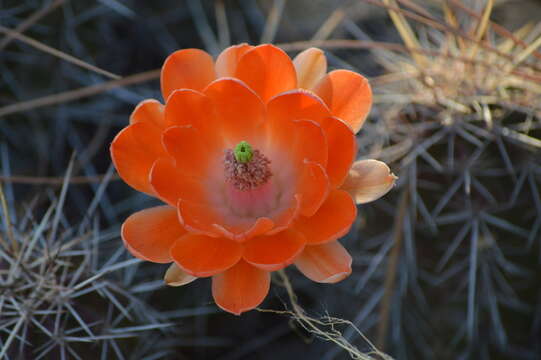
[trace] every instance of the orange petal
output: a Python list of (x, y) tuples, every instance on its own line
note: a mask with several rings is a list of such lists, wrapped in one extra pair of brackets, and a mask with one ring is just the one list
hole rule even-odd
[(180, 200), (178, 204), (179, 217), (182, 224), (185, 228), (194, 233), (217, 237), (226, 237), (234, 241), (242, 242), (259, 235), (269, 232), (274, 226), (274, 221), (265, 217), (258, 218), (257, 220), (240, 223), (232, 224), (230, 220), (224, 218), (223, 214), (231, 210), (227, 209), (218, 209), (214, 206), (202, 203), (197, 203)]
[(297, 75), (297, 86), (300, 88), (311, 89), (325, 76), (327, 69), (327, 61), (324, 52), (317, 48), (309, 48), (298, 54), (293, 61)]
[(326, 200), (316, 213), (310, 217), (299, 217), (295, 223), (294, 228), (305, 235), (308, 244), (319, 244), (333, 241), (347, 234), (356, 218), (357, 212), (355, 204), (347, 192), (340, 190), (335, 190), (331, 192)]
[(200, 277), (208, 277), (222, 272), (235, 265), (241, 259), (243, 250), (241, 245), (234, 241), (228, 239), (216, 237), (210, 237), (202, 235), (187, 234), (176, 241), (170, 251), (171, 256), (177, 265), (184, 271), (193, 276)]
[[(319, 97), (307, 91), (294, 90), (277, 96), (270, 101), (267, 108), (269, 122), (274, 124), (275, 126), (285, 119), (307, 119), (312, 120), (320, 124), (325, 134), (327, 141), (328, 150), (327, 171), (331, 183), (335, 188), (343, 182), (354, 159), (356, 152), (355, 137), (350, 127), (342, 121), (336, 118), (331, 117), (329, 110)], [(289, 134), (282, 129), (279, 129), (280, 134)], [(286, 137), (281, 141), (289, 142)]]
[(318, 84), (315, 89), (316, 94), (320, 96), (329, 107), (333, 115), (343, 120), (351, 126), (355, 133), (359, 131), (363, 124), (370, 110), (372, 102), (372, 93), (368, 80), (361, 75), (357, 73), (346, 70), (335, 70), (326, 75)]
[(291, 230), (286, 230), (274, 235), (266, 235), (257, 237), (250, 240), (245, 244), (245, 249), (243, 257), (250, 264), (267, 271), (275, 271), (283, 268), (291, 264), (304, 248), (306, 242), (302, 234)]
[(174, 263), (172, 263), (166, 272), (164, 276), (164, 281), (166, 285), (176, 287), (185, 285), (191, 283), (198, 278), (188, 274), (181, 269)]
[[(298, 136), (296, 131), (304, 131), (292, 129), (293, 120), (309, 120), (317, 123), (321, 126), (330, 113), (326, 105), (316, 96), (308, 91), (298, 90), (294, 90), (277, 96), (270, 100), (267, 106), (267, 132), (269, 137), (268, 141), (275, 147), (295, 152), (295, 147), (299, 147), (304, 153), (312, 150), (319, 154), (318, 157), (310, 157), (311, 160), (316, 161), (323, 165), (328, 162), (323, 162), (322, 157), (327, 159), (326, 148), (325, 150), (317, 134), (318, 141), (310, 140), (311, 134), (302, 134), (298, 141), (294, 141), (294, 137)], [(302, 162), (305, 158), (288, 156)], [(310, 132), (314, 133), (315, 129)]]
[(341, 188), (349, 193), (355, 200), (359, 204), (366, 203), (377, 199), (384, 195), (393, 187), (397, 177), (391, 173), (389, 167), (383, 162), (375, 160), (361, 160), (354, 163), (345, 182)]
[(215, 67), (217, 78), (226, 77), (234, 77), (235, 75), (238, 63), (243, 54), (254, 47), (245, 43), (234, 46), (231, 46), (222, 51), (217, 58), (216, 62)]
[(194, 203), (180, 200), (177, 206), (178, 208), (178, 213), (181, 224), (189, 231), (196, 234), (201, 234), (209, 236), (224, 236), (223, 233), (215, 224), (223, 224), (223, 218), (211, 207), (206, 204)]
[(290, 155), (294, 158), (302, 159), (304, 161), (305, 159), (314, 162), (318, 163), (324, 166), (327, 164), (327, 154), (328, 148), (325, 136), (323, 130), (316, 122), (304, 120), (295, 120), (295, 137), (292, 136), (291, 141), (291, 150)]
[(265, 109), (263, 104), (257, 95), (242, 82), (236, 79), (227, 78), (223, 78), (215, 81), (208, 86), (204, 91), (205, 95), (209, 97), (212, 101), (216, 110), (216, 121), (213, 123), (214, 131), (221, 135), (223, 139), (226, 143), (227, 147), (232, 148), (239, 142), (243, 140), (247, 141), (251, 143), (256, 143), (260, 135), (260, 128), (263, 122)]
[(165, 114), (164, 112), (167, 127), (174, 126), (181, 126), (190, 125), (195, 126), (201, 124), (203, 125), (210, 120), (208, 118), (213, 112), (208, 110), (212, 108), (212, 102), (203, 93), (189, 89), (179, 89), (172, 92), (165, 106)]
[(315, 282), (326, 283), (335, 283), (340, 281), (351, 274), (351, 267), (352, 259), (350, 255), (338, 241), (319, 245), (307, 246), (295, 262), (296, 267), (307, 277)]
[(167, 151), (176, 161), (177, 169), (184, 174), (193, 177), (204, 178), (209, 175), (209, 169), (216, 166), (220, 161), (222, 156), (216, 148), (214, 149), (209, 148), (205, 139), (208, 133), (203, 133), (191, 126), (175, 126), (167, 129), (163, 134), (162, 139)]
[(322, 124), (327, 140), (327, 145), (329, 150), (328, 155), (328, 160), (326, 170), (333, 187), (338, 187), (343, 183), (354, 160), (357, 152), (355, 135), (349, 126), (338, 118), (331, 117), (324, 120)]
[(168, 206), (158, 206), (137, 212), (128, 217), (122, 226), (121, 235), (125, 245), (137, 257), (149, 261), (160, 263), (167, 263), (172, 261), (169, 251), (175, 242), (187, 232), (180, 224), (177, 215), (177, 211), (174, 207)]
[(172, 206), (176, 206), (180, 198), (187, 201), (204, 203), (208, 200), (201, 180), (193, 178), (182, 172), (177, 168), (173, 159), (162, 158), (156, 161), (153, 166), (150, 173), (150, 181), (155, 191), (159, 197)]
[(193, 90), (185, 89), (180, 90), (176, 90), (171, 94), (165, 107), (165, 119), (166, 127), (175, 126), (182, 126), (191, 125), (202, 133), (205, 133), (206, 146), (214, 148), (222, 145), (221, 136), (216, 132), (215, 125), (215, 115), (214, 106), (211, 99), (206, 96), (202, 93)]
[(156, 126), (161, 129), (165, 128), (164, 115), (164, 105), (158, 101), (153, 99), (147, 99), (140, 102), (136, 107), (132, 113), (130, 117), (130, 124), (133, 124), (141, 122), (148, 122)]
[(241, 225), (234, 226), (222, 224), (214, 224), (214, 227), (220, 230), (223, 235), (233, 240), (243, 242), (257, 236), (264, 234), (268, 232), (274, 227), (274, 223), (271, 219), (264, 217), (260, 217), (254, 222)]
[(159, 128), (148, 122), (139, 122), (134, 124), (130, 125), (119, 132), (112, 142), (110, 149), (113, 162), (121, 178), (132, 187), (147, 194), (154, 195), (154, 191), (149, 182), (149, 176), (150, 170), (154, 162), (160, 157), (164, 157), (168, 156), (164, 150), (161, 141), (161, 134)]
[(270, 274), (266, 271), (257, 268), (241, 260), (238, 264), (225, 272), (214, 276), (212, 280), (212, 294), (217, 305), (225, 311), (238, 315), (246, 311), (251, 310), (259, 305), (264, 299), (268, 293), (270, 286)]
[(313, 93), (303, 90), (293, 90), (286, 93), (281, 94), (271, 99), (267, 105), (267, 116), (270, 121), (275, 121), (275, 119), (285, 119), (296, 120), (300, 119), (311, 120), (320, 123), (326, 118), (331, 116), (329, 109), (323, 101)]
[(270, 44), (264, 44), (256, 47), (246, 52), (239, 60), (235, 76), (243, 81), (260, 96), (265, 103), (276, 94), (296, 88), (296, 74), (294, 66), (288, 55), (282, 50)]
[(299, 179), (299, 183), (298, 188), (301, 195), (301, 205), (300, 214), (304, 216), (312, 216), (319, 208), (329, 193), (329, 189), (330, 183), (324, 168), (320, 164), (313, 162), (305, 161), (303, 171)]
[(170, 95), (174, 90), (186, 88), (200, 91), (216, 78), (213, 59), (210, 55), (203, 51), (198, 49), (183, 49), (175, 52), (168, 56), (162, 67), (161, 74), (161, 82), (162, 94), (166, 102)]
[(316, 162), (324, 166), (327, 164), (327, 154), (328, 150), (325, 135), (320, 125), (313, 121), (309, 120), (292, 120), (285, 118), (277, 118), (265, 122), (266, 132), (266, 148), (276, 152), (276, 157), (272, 160), (277, 162), (284, 161), (293, 162), (295, 167), (302, 171), (302, 167), (305, 159), (311, 161)]
[(290, 203), (288, 207), (281, 213), (273, 219), (275, 225), (273, 229), (267, 232), (268, 235), (272, 235), (280, 232), (281, 231), (285, 230), (290, 227), (293, 222), (298, 216), (301, 206), (301, 194), (295, 194)]

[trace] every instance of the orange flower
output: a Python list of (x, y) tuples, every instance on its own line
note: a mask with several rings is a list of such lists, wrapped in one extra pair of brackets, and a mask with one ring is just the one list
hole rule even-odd
[(161, 86), (166, 105), (154, 100), (145, 100), (137, 106), (130, 118), (130, 124), (117, 135), (111, 146), (111, 154), (118, 173), (132, 187), (164, 201), (167, 205), (147, 209), (131, 215), (123, 224), (122, 237), (125, 245), (135, 257), (158, 263), (173, 263), (164, 277), (169, 285), (183, 285), (199, 277), (212, 277), (212, 293), (217, 304), (226, 311), (236, 314), (252, 309), (262, 302), (269, 290), (270, 273), (294, 263), (301, 272), (314, 281), (328, 283), (340, 281), (351, 273), (351, 257), (337, 240), (348, 232), (356, 216), (356, 203), (371, 201), (383, 195), (393, 186), (395, 179), (385, 164), (375, 160), (353, 162), (356, 154), (355, 134), (361, 127), (371, 106), (371, 90), (365, 77), (350, 71), (338, 70), (327, 73), (326, 58), (321, 50), (312, 48), (300, 53), (293, 61), (280, 49), (272, 45), (251, 46), (244, 44), (225, 49), (215, 61), (205, 52), (195, 49), (180, 50), (169, 56), (162, 67)]

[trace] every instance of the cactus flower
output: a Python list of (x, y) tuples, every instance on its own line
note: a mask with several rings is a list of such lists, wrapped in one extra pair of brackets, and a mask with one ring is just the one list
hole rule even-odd
[(142, 101), (132, 113), (129, 124), (116, 136), (111, 145), (111, 156), (121, 178), (133, 188), (159, 199), (166, 204), (137, 212), (124, 221), (121, 233), (126, 248), (136, 257), (156, 263), (172, 263), (164, 278), (169, 285), (182, 285), (201, 277), (212, 277), (212, 292), (216, 305), (235, 315), (254, 308), (263, 301), (269, 291), (270, 273), (293, 264), (306, 276), (316, 282), (331, 283), (340, 281), (351, 273), (351, 256), (337, 240), (348, 232), (356, 217), (356, 204), (374, 200), (385, 194), (394, 184), (395, 178), (384, 163), (374, 160), (354, 161), (356, 154), (355, 134), (359, 131), (371, 107), (371, 91), (367, 80), (356, 72), (337, 70), (328, 73), (325, 55), (320, 49), (310, 48), (291, 60), (285, 52), (271, 44), (252, 46), (244, 44), (225, 49), (215, 60), (204, 51), (193, 49), (177, 50), (166, 59), (161, 71), (161, 88), (165, 104), (151, 99)]

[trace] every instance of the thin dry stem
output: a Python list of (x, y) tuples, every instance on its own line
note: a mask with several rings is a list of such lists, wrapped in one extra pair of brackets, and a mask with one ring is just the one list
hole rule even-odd
[(64, 3), (67, 0), (54, 0), (54, 1), (46, 5), (42, 8), (37, 11), (22, 22), (14, 29), (14, 33), (8, 35), (0, 41), (0, 51), (11, 42), (15, 38), (13, 34), (19, 34), (24, 32), (43, 17), (56, 8)]
[[(412, 49), (421, 48), (417, 38), (408, 22), (403, 15), (401, 11), (397, 10), (398, 6), (394, 0), (383, 0), (384, 4), (388, 6), (388, 12), (396, 28), (405, 44), (408, 49)], [(418, 53), (412, 52), (412, 57), (418, 66), (422, 67), (426, 63), (426, 59)]]
[(342, 8), (338, 8), (332, 13), (314, 35), (311, 40), (323, 40), (327, 39), (338, 25), (343, 21), (346, 16), (346, 12)]
[(83, 61), (73, 56), (44, 44), (36, 40), (19, 33), (13, 30), (0, 25), (0, 33), (2, 33), (12, 37), (13, 38), (21, 41), (37, 49), (83, 68), (108, 77), (112, 79), (120, 79), (121, 77), (108, 71), (102, 69), (96, 66)]
[[(370, 360), (381, 359), (391, 360), (392, 358), (378, 350), (353, 323), (347, 320), (326, 316), (318, 319), (308, 316), (303, 308), (299, 305), (298, 300), (291, 283), (287, 275), (284, 270), (279, 270), (278, 273), (280, 280), (288, 295), (292, 307), (292, 311), (286, 310), (256, 309), (261, 312), (266, 312), (291, 316), (304, 330), (317, 337), (326, 341), (330, 341), (346, 351), (352, 359)], [(371, 350), (366, 353), (361, 352), (359, 349), (342, 336), (341, 331), (335, 327), (344, 325), (352, 327), (359, 336), (367, 343)]]
[(479, 22), (475, 36), (476, 41), (471, 48), (470, 55), (472, 58), (476, 55), (478, 48), (479, 43), (485, 35), (488, 28), (489, 21), (491, 13), (493, 8), (494, 2), (493, 0), (488, 0), (483, 13), (482, 17)]
[(215, 3), (215, 10), (217, 26), (219, 30), (218, 33), (219, 43), (221, 48), (224, 48), (230, 45), (231, 41), (226, 9), (225, 5), (224, 0), (217, 0)]
[(516, 66), (521, 63), (529, 56), (541, 46), (541, 36), (540, 36), (532, 43), (525, 49), (517, 55), (513, 63), (515, 67)]
[(124, 86), (136, 84), (156, 79), (160, 77), (160, 69), (157, 69), (128, 76), (118, 80), (114, 80), (95, 85), (85, 87), (51, 95), (27, 101), (20, 102), (0, 108), (0, 117), (25, 111), (41, 107), (63, 103), (94, 95), (105, 92), (112, 89)]
[(273, 41), (275, 37), (281, 19), (285, 4), (285, 0), (274, 0), (273, 5), (269, 13), (261, 38), (260, 43), (269, 43)]
[[(10, 176), (6, 176), (0, 175), (0, 182), (6, 182), (19, 184), (38, 185), (54, 185), (59, 186), (64, 183), (64, 177), (48, 177), (28, 176), (18, 175)], [(101, 175), (85, 176), (74, 176), (69, 178), (68, 183), (73, 184), (83, 184), (100, 183), (109, 175), (105, 174), (99, 174)], [(110, 180), (112, 181), (121, 179), (118, 174), (114, 174)]]

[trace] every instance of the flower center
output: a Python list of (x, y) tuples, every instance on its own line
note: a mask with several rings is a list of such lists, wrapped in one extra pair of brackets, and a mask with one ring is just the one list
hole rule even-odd
[(225, 152), (224, 166), (225, 178), (227, 182), (232, 184), (237, 190), (251, 190), (260, 186), (268, 182), (272, 174), (270, 170), (270, 161), (258, 150), (254, 150), (247, 141), (242, 141), (237, 144), (233, 150), (227, 149)]

